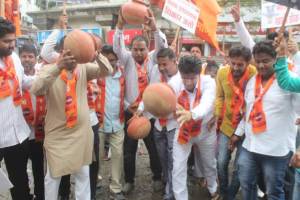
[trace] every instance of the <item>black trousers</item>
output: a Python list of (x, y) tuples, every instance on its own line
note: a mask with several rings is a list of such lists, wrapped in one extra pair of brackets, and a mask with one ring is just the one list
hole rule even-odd
[(90, 166), (90, 180), (91, 194), (91, 198), (95, 198), (96, 196), (97, 182), (98, 178), (99, 164), (99, 157), (100, 159), (99, 152), (99, 134), (98, 132), (99, 128), (99, 124), (96, 125), (92, 127), (94, 134), (94, 147), (95, 161), (94, 159)]
[(43, 147), (43, 143), (41, 142), (37, 142), (34, 140), (29, 140), (29, 158), (31, 159), (32, 163), (32, 169), (34, 181), (34, 193), (36, 197), (36, 200), (43, 200), (45, 199), (44, 194), (44, 162)]
[(2, 148), (0, 148), (0, 161), (4, 158), (5, 163), (8, 174), (8, 176), (10, 180), (14, 186), (10, 191), (13, 200), (27, 200), (31, 199), (29, 186), (28, 181), (28, 177), (26, 169), (27, 169), (27, 163), (29, 150), (29, 146), (28, 139), (25, 140), (25, 141), (20, 144), (15, 145), (10, 147)]
[[(138, 143), (138, 140), (131, 139), (127, 134), (127, 122), (132, 116), (132, 114), (126, 111), (125, 116), (125, 128), (124, 149), (124, 167), (125, 181), (128, 183), (134, 183), (135, 172), (136, 170), (135, 166), (136, 160), (136, 155)], [(150, 167), (153, 174), (153, 180), (161, 180), (162, 169), (161, 166), (156, 147), (153, 136), (153, 132), (154, 122), (155, 121), (151, 120), (151, 130), (149, 135), (145, 138), (143, 140), (146, 146), (147, 150), (149, 154), (150, 162)]]
[[(93, 148), (95, 159), (96, 159), (94, 162), (94, 159), (90, 165), (90, 180), (91, 194), (91, 198), (95, 198), (96, 194), (97, 183), (99, 166), (99, 133), (98, 135), (99, 124), (92, 126), (92, 127), (94, 135), (94, 150)], [(70, 175), (67, 175), (62, 177), (59, 189), (59, 195), (64, 198), (67, 199), (68, 199), (70, 192)]]

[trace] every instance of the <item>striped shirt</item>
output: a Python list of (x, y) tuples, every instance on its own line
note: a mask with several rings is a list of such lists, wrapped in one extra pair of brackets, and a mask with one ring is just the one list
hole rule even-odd
[[(117, 55), (121, 63), (125, 68), (125, 76), (126, 80), (125, 89), (125, 109), (127, 109), (130, 104), (134, 103), (137, 98), (139, 94), (138, 85), (138, 75), (137, 70), (134, 59), (131, 54), (131, 52), (126, 49), (124, 41), (124, 36), (122, 30), (116, 29), (113, 40), (113, 47), (114, 51)], [(159, 31), (155, 31), (154, 34), (155, 46), (155, 50), (149, 53), (148, 58), (149, 56), (149, 61), (147, 66), (142, 66), (143, 68), (147, 67), (148, 80), (152, 73), (154, 73), (155, 67), (154, 67), (157, 63), (156, 55), (159, 50), (163, 48), (167, 47), (166, 37), (163, 33)]]
[[(12, 95), (8, 97), (0, 100), (0, 122), (1, 126), (0, 131), (0, 148), (10, 147), (21, 143), (30, 136), (30, 130), (24, 118), (21, 106), (14, 106)], [(25, 74), (19, 58), (14, 52), (12, 56), (16, 73), (19, 81), (20, 88), (26, 88), (30, 87), (33, 77), (26, 76)], [(0, 69), (4, 69), (5, 66), (1, 58), (0, 61)], [(10, 86), (12, 87), (12, 82)]]

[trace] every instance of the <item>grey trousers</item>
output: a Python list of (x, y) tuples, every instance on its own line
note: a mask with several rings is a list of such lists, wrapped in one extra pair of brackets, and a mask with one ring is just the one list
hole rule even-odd
[(172, 199), (174, 198), (172, 186), (172, 179), (173, 159), (173, 142), (175, 133), (175, 129), (168, 131), (164, 127), (161, 132), (155, 128), (154, 129), (154, 139), (157, 150), (161, 164), (164, 178), (166, 183), (164, 199)]

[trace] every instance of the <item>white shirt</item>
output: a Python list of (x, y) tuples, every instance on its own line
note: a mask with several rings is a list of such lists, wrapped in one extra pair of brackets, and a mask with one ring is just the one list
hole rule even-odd
[[(201, 97), (200, 104), (194, 108), (191, 106), (190, 111), (192, 112), (192, 116), (193, 120), (202, 120), (201, 130), (201, 134), (203, 135), (212, 133), (207, 131), (207, 125), (208, 121), (212, 118), (213, 114), (215, 97), (216, 95), (216, 84), (214, 79), (213, 79), (208, 75), (200, 75), (200, 81), (201, 92), (202, 96)], [(171, 78), (171, 79), (168, 83), (173, 89), (175, 93), (177, 98), (178, 98), (181, 93), (185, 88), (181, 78), (180, 73), (178, 73), (178, 74)], [(188, 92), (190, 106), (191, 105), (193, 105), (196, 95), (197, 88), (198, 84), (197, 84), (193, 93)]]
[(58, 42), (59, 44), (59, 40), (63, 37), (64, 33), (62, 30), (58, 29), (54, 29), (52, 32), (45, 41), (45, 42), (41, 50), (40, 56), (41, 54), (41, 56), (46, 62), (51, 63), (55, 63), (57, 60), (59, 56), (59, 53), (55, 51), (55, 47)]
[[(125, 89), (125, 109), (127, 109), (128, 108), (130, 104), (134, 103), (137, 98), (139, 94), (138, 85), (138, 77), (137, 70), (135, 64), (135, 62), (132, 56), (130, 51), (127, 50), (125, 46), (124, 39), (123, 31), (118, 29), (117, 28), (113, 38), (113, 47), (114, 51), (117, 55), (120, 62), (125, 68), (125, 78), (126, 82)], [(159, 50), (165, 47), (167, 47), (166, 43), (166, 39), (165, 35), (161, 32), (159, 31), (155, 31), (154, 33), (155, 47), (155, 51), (150, 52), (148, 56), (149, 59), (147, 67), (148, 77), (148, 81), (151, 73), (156, 73), (152, 71), (155, 70), (154, 66), (157, 62), (156, 55)], [(146, 66), (142, 66), (143, 69)]]
[(249, 119), (250, 114), (255, 98), (254, 96), (256, 75), (249, 80), (245, 92), (246, 114), (246, 118), (242, 120), (234, 134), (241, 136), (245, 133), (245, 139), (242, 146), (251, 152), (271, 156), (285, 156), (291, 151), (295, 151), (295, 144), (297, 132), (297, 128), (295, 124), (296, 118), (296, 114), (300, 114), (300, 94), (288, 92), (283, 90), (279, 87), (276, 79), (263, 97), (263, 109), (266, 116), (266, 122), (267, 128), (265, 132), (254, 134), (252, 131), (252, 125)]
[[(0, 131), (0, 148), (10, 147), (21, 143), (30, 136), (30, 130), (24, 118), (21, 106), (14, 106), (12, 95), (8, 97), (0, 100), (0, 122), (1, 126)], [(30, 88), (33, 78), (34, 77), (29, 77), (24, 74), (24, 70), (21, 64), (19, 57), (13, 52), (12, 57), (16, 73), (19, 81), (20, 88)], [(5, 68), (3, 61), (0, 58), (0, 68), (3, 69)], [(11, 80), (11, 88), (13, 87)]]
[(241, 18), (239, 22), (235, 22), (236, 32), (237, 30), (237, 35), (238, 35), (243, 46), (248, 47), (252, 52), (252, 50), (255, 45), (255, 43), (253, 39), (245, 26), (245, 25), (242, 19)]

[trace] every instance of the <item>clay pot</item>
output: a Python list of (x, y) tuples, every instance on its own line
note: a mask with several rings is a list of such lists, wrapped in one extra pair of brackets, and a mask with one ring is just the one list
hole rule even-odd
[(90, 62), (94, 60), (95, 54), (95, 45), (93, 40), (91, 36), (87, 33), (77, 29), (76, 29), (67, 34), (67, 35), (64, 41), (64, 48), (65, 50), (70, 49), (71, 53), (75, 58), (78, 63), (85, 63)]
[(129, 124), (127, 129), (127, 133), (129, 137), (136, 140), (138, 139), (142, 139), (146, 137), (150, 132), (151, 128), (151, 124), (149, 120), (145, 117), (140, 117), (134, 116), (134, 117), (130, 119)]
[(148, 9), (148, 4), (147, 4), (142, 0), (132, 0), (122, 5), (121, 10), (121, 14), (124, 20), (127, 24), (131, 24), (136, 25), (144, 24), (145, 20), (145, 16), (149, 16)]
[(143, 97), (144, 106), (146, 111), (147, 111), (156, 117), (161, 118), (165, 118), (170, 114), (176, 110), (176, 96), (172, 88), (165, 83), (154, 83), (156, 84), (151, 84), (144, 90)]
[(102, 47), (102, 39), (101, 38), (96, 36), (93, 34), (89, 33), (92, 38), (92, 39), (94, 43), (95, 49), (98, 51), (100, 51)]

